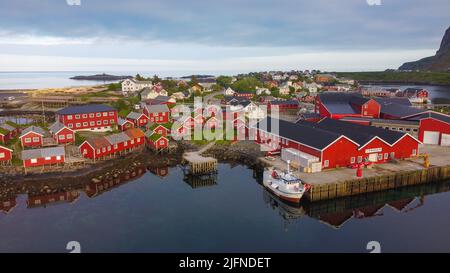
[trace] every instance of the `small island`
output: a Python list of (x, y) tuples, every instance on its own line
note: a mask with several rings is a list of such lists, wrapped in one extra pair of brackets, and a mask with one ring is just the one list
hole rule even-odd
[(77, 80), (81, 80), (100, 81), (115, 81), (129, 79), (134, 78), (131, 76), (119, 76), (111, 75), (103, 73), (104, 74), (99, 74), (87, 76), (75, 76), (70, 78), (70, 79)]

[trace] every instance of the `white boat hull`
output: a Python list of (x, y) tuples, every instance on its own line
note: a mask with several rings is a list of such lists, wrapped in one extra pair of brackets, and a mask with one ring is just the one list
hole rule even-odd
[(279, 198), (285, 201), (293, 203), (299, 203), (303, 196), (306, 191), (307, 190), (300, 190), (297, 192), (288, 192), (280, 190), (279, 187), (274, 187), (274, 185), (277, 186), (277, 184), (274, 178), (272, 178), (271, 174), (266, 171), (265, 173), (264, 171), (263, 183), (264, 187), (270, 192)]

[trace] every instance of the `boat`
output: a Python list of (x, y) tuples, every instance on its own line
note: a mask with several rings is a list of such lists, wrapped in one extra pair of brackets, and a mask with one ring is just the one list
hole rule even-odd
[(304, 183), (298, 178), (293, 175), (290, 170), (290, 160), (287, 163), (287, 171), (285, 172), (280, 171), (273, 168), (269, 168), (264, 171), (263, 180), (263, 184), (266, 189), (281, 199), (285, 201), (295, 203), (299, 203), (303, 196), (311, 187), (309, 184)]

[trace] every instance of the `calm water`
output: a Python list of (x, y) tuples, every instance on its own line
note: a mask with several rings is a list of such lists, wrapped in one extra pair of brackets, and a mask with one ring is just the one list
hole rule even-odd
[(254, 171), (242, 166), (232, 167), (222, 164), (217, 178), (202, 183), (184, 182), (181, 171), (176, 168), (169, 169), (169, 174), (164, 178), (148, 172), (136, 180), (123, 181), (121, 185), (109, 190), (93, 190), (91, 186), (72, 192), (72, 198), (77, 200), (27, 209), (27, 195), (16, 196), (17, 206), (7, 213), (0, 213), (0, 252), (47, 252), (66, 252), (65, 247), (68, 241), (80, 241), (83, 252), (308, 252), (365, 252), (367, 242), (375, 240), (381, 243), (383, 251), (389, 252), (404, 251), (408, 252), (423, 251), (450, 251), (450, 219), (448, 211), (450, 202), (450, 182), (410, 188), (318, 204), (306, 204), (295, 206), (280, 203), (264, 190), (254, 177)]
[(441, 104), (450, 104), (450, 87), (448, 86), (436, 86), (414, 85), (377, 85), (377, 87), (386, 88), (398, 88), (401, 90), (403, 90), (407, 88), (423, 88), (429, 91), (430, 98), (432, 102), (432, 103)]

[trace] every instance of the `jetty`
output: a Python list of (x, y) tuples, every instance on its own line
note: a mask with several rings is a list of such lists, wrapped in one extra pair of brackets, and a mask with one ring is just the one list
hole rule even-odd
[(213, 146), (214, 146), (215, 142), (211, 142), (198, 151), (194, 152), (186, 152), (183, 156), (183, 160), (187, 165), (187, 174), (194, 175), (202, 175), (215, 173), (217, 172), (218, 160), (212, 157), (205, 157), (200, 154), (205, 152)]
[[(338, 198), (398, 188), (406, 186), (443, 181), (450, 178), (450, 147), (422, 145), (420, 148), (421, 153), (429, 155), (431, 165), (428, 168), (424, 167), (424, 159), (419, 157), (401, 161), (376, 165), (370, 168), (363, 169), (363, 178), (357, 178), (355, 169), (343, 168), (327, 170), (317, 173), (305, 173), (296, 171), (294, 174), (306, 183), (311, 185), (311, 190), (304, 195), (309, 201), (313, 202)], [(262, 163), (284, 171), (287, 164), (279, 159), (271, 161), (264, 158), (259, 158)]]

